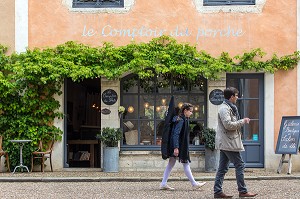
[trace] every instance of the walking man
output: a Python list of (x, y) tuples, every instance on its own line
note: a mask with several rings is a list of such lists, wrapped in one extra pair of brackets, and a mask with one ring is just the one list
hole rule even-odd
[(243, 160), (241, 156), (241, 151), (244, 151), (244, 147), (242, 142), (241, 133), (241, 128), (245, 123), (249, 125), (250, 119), (246, 118), (240, 119), (240, 118), (236, 104), (238, 97), (239, 91), (235, 88), (231, 87), (224, 90), (224, 96), (225, 100), (221, 105), (218, 114), (218, 126), (216, 136), (216, 149), (220, 149), (220, 158), (218, 172), (217, 170), (214, 186), (214, 198), (232, 198), (232, 195), (227, 195), (223, 192), (222, 187), (225, 175), (228, 171), (229, 167), (229, 163), (232, 162), (235, 168), (236, 178), (237, 183), (238, 187), (239, 197), (254, 197), (258, 194), (248, 192), (247, 188), (244, 181), (244, 169), (245, 165)]

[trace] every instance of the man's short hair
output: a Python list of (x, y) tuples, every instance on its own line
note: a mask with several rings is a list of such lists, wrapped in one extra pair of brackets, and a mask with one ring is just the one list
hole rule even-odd
[(239, 93), (239, 92), (236, 88), (232, 87), (227, 87), (229, 88), (224, 89), (224, 98), (228, 100), (232, 97), (230, 96), (234, 96), (234, 95)]

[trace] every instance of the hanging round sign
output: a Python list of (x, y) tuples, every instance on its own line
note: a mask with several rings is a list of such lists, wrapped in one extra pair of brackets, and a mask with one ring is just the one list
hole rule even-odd
[(117, 94), (114, 90), (110, 89), (105, 90), (102, 94), (102, 100), (104, 104), (108, 105), (112, 105), (116, 103), (118, 99), (118, 95)]
[(223, 103), (224, 99), (223, 91), (219, 89), (215, 89), (211, 91), (209, 95), (209, 99), (211, 103), (215, 105), (219, 105)]

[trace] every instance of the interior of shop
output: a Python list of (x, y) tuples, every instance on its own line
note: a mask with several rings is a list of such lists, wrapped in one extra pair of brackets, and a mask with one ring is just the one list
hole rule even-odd
[(100, 148), (101, 150), (100, 143), (96, 138), (96, 134), (100, 133), (101, 117), (100, 107), (101, 99), (101, 94), (100, 79), (96, 78), (97, 79), (88, 79), (78, 82), (74, 82), (68, 78), (67, 83), (67, 93), (66, 97), (67, 105), (67, 159), (67, 164), (71, 167), (80, 167), (87, 168), (85, 167), (97, 168), (101, 168), (100, 161)]

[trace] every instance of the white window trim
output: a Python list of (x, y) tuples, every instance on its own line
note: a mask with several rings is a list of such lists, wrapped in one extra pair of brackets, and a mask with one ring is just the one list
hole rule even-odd
[(19, 53), (24, 52), (25, 52), (27, 47), (28, 47), (28, 0), (16, 0), (15, 3), (15, 51)]
[(73, 8), (72, 5), (73, 4), (73, 0), (62, 0), (62, 4), (66, 6), (67, 7), (69, 11), (73, 12), (90, 13), (125, 13), (129, 12), (130, 8), (131, 10), (134, 4), (135, 4), (135, 0), (124, 0), (124, 8)]
[(243, 5), (217, 6), (203, 6), (203, 0), (193, 0), (195, 6), (198, 12), (203, 13), (216, 13), (220, 12), (233, 13), (262, 13), (263, 8), (266, 2), (266, 0), (256, 0), (256, 5)]

